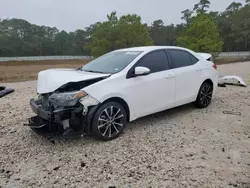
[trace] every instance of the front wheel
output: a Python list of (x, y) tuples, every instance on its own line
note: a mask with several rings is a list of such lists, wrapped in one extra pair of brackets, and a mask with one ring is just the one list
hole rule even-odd
[(195, 103), (198, 108), (206, 108), (211, 103), (213, 91), (213, 88), (211, 84), (207, 82), (206, 82), (204, 83), (203, 83), (200, 89)]
[(122, 105), (116, 102), (108, 102), (103, 105), (99, 108), (94, 116), (93, 123), (92, 121), (93, 133), (96, 138), (106, 141), (114, 139), (118, 137), (122, 132), (126, 124), (127, 120), (127, 115), (125, 110)]

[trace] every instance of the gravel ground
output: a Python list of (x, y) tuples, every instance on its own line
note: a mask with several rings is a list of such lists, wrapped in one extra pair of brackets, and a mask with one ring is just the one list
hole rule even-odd
[[(105, 187), (113, 186), (118, 187), (234, 187), (250, 188), (250, 182), (250, 97), (250, 88), (245, 88), (234, 86), (229, 86), (225, 88), (218, 88), (211, 105), (206, 109), (196, 109), (191, 104), (146, 117), (129, 124), (125, 130), (125, 134), (115, 140), (108, 142), (97, 141), (90, 137), (86, 138), (63, 139), (49, 140), (36, 134), (23, 125), (28, 117), (33, 115), (28, 104), (30, 99), (36, 95), (35, 90), (36, 84), (35, 80), (26, 82), (3, 84), (9, 87), (15, 88), (16, 92), (0, 99), (0, 187)], [(241, 76), (246, 83), (250, 83), (250, 62), (218, 66), (221, 74), (235, 74)], [(241, 112), (241, 116), (223, 114), (223, 110)]]

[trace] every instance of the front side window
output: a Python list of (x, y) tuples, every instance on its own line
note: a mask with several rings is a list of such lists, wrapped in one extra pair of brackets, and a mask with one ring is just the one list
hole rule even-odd
[(106, 54), (98, 58), (93, 60), (87, 64), (82, 67), (82, 69), (83, 71), (100, 73), (116, 73), (121, 71), (127, 66), (137, 57), (142, 53), (139, 51), (115, 51)]
[(136, 65), (136, 66), (140, 66), (149, 68), (151, 73), (153, 73), (167, 70), (169, 67), (167, 56), (164, 50), (160, 50), (162, 51), (158, 51), (152, 52), (144, 56)]
[(169, 55), (171, 59), (172, 67), (173, 68), (177, 68), (189, 66), (193, 65), (198, 62), (198, 59), (196, 58), (191, 54), (185, 51), (181, 50), (168, 50)]

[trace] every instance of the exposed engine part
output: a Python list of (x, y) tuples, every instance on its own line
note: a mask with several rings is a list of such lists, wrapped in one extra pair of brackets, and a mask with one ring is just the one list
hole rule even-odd
[(77, 82), (70, 82), (62, 86), (54, 92), (64, 92), (77, 91), (83, 89), (83, 88), (98, 82), (106, 78), (107, 77), (101, 77), (103, 78), (98, 78), (90, 80)]
[(69, 128), (70, 126), (69, 122), (70, 120), (71, 119), (67, 119), (62, 121), (63, 129), (65, 130)]

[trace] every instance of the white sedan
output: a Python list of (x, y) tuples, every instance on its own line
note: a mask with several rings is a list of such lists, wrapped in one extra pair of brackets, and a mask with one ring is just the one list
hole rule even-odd
[(142, 117), (182, 105), (193, 102), (200, 108), (205, 108), (211, 103), (212, 97), (218, 83), (218, 74), (216, 65), (211, 60), (211, 55), (201, 53), (197, 53), (185, 48), (165, 46), (148, 46), (123, 49), (113, 51), (93, 60), (79, 69), (52, 69), (40, 72), (38, 76), (37, 88), (38, 98), (30, 101), (31, 108), (37, 115), (29, 119), (29, 126), (38, 132), (47, 131), (57, 134), (63, 134), (71, 132), (72, 130), (88, 134), (92, 134), (98, 138), (104, 140), (110, 140), (119, 136), (122, 132), (127, 122), (130, 122)]

